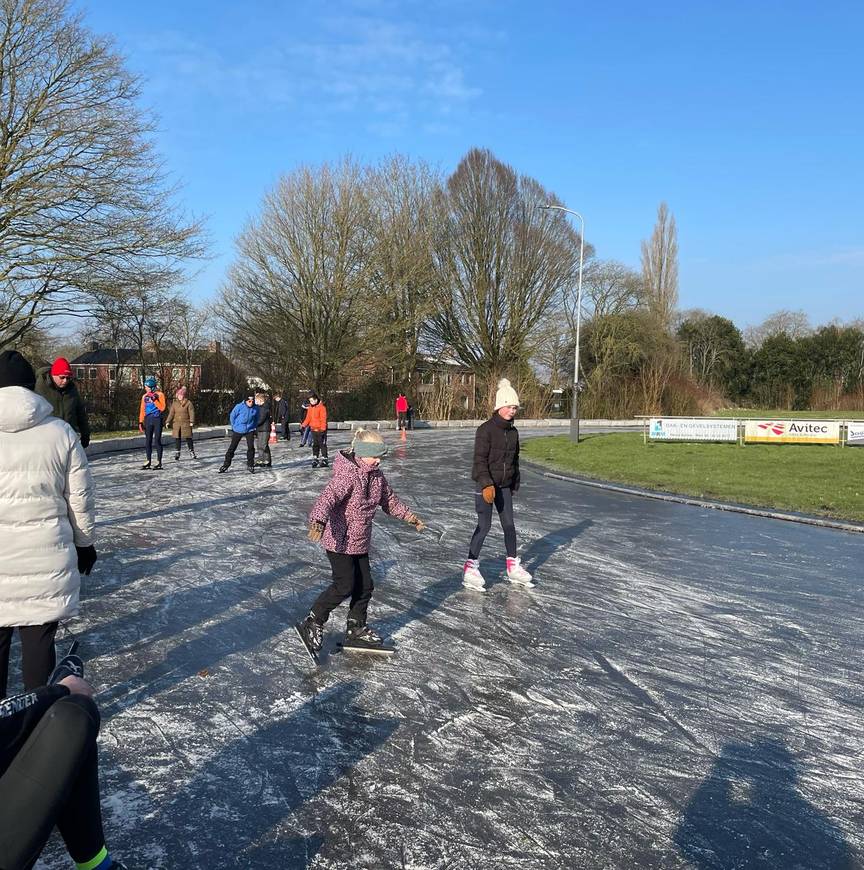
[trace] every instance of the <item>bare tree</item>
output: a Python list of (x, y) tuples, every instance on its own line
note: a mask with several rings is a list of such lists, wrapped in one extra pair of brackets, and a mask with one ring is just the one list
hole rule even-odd
[(370, 288), (375, 292), (378, 315), (370, 325), (369, 344), (381, 351), (389, 366), (402, 378), (414, 368), (424, 323), (435, 311), (439, 303), (438, 278), (432, 253), (432, 245), (437, 226), (440, 183), (438, 176), (425, 164), (414, 164), (397, 155), (368, 171), (365, 181), (370, 205), (371, 258), (369, 274)]
[(429, 323), (429, 336), (438, 347), (447, 350), (489, 383), (512, 368), (527, 363), (541, 325), (566, 290), (574, 285), (579, 237), (561, 213), (536, 209), (537, 204), (558, 202), (535, 179), (520, 175), (485, 150), (473, 149), (463, 159), (447, 182), (442, 204), (442, 224), (435, 251), (440, 286), (446, 289), (446, 297)]
[(69, 10), (67, 0), (0, 0), (0, 348), (18, 341), (32, 327), (50, 316), (81, 313), (92, 291), (128, 285), (129, 280), (167, 287), (177, 279), (185, 259), (202, 255), (201, 227), (179, 216), (150, 142), (150, 124), (137, 107), (138, 87), (108, 40), (91, 34)]
[(323, 391), (333, 386), (340, 371), (360, 350), (367, 319), (374, 311), (374, 297), (369, 291), (371, 248), (368, 202), (359, 168), (347, 160), (335, 167), (303, 168), (285, 176), (265, 198), (261, 214), (244, 231), (237, 242), (238, 256), (230, 271), (217, 308), (236, 352), (254, 371), (262, 366), (293, 368), (311, 385)]
[(759, 325), (745, 327), (743, 333), (745, 345), (751, 348), (758, 349), (766, 339), (777, 335), (784, 334), (793, 339), (801, 338), (812, 333), (813, 329), (805, 312), (801, 310), (795, 311), (782, 309), (770, 315)]
[[(644, 306), (645, 302), (644, 284), (639, 273), (624, 264), (610, 260), (592, 260), (587, 263), (584, 270), (583, 285), (583, 309), (589, 316), (604, 317), (638, 309)], [(568, 320), (575, 322), (575, 308), (568, 305)]]
[(182, 377), (183, 382), (187, 384), (191, 381), (196, 355), (209, 341), (215, 324), (215, 317), (212, 308), (208, 306), (195, 306), (183, 299), (177, 299), (172, 314), (168, 323), (166, 337), (175, 353), (177, 363), (182, 361), (184, 371)]
[(678, 301), (678, 247), (676, 222), (665, 201), (660, 203), (657, 214), (657, 220), (650, 239), (642, 242), (642, 272), (648, 310), (653, 314), (664, 329), (670, 332), (673, 325), (674, 314)]

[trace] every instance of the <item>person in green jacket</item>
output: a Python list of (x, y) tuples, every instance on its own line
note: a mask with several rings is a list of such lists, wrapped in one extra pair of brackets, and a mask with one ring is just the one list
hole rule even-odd
[(52, 415), (65, 421), (79, 434), (82, 447), (86, 448), (90, 441), (90, 427), (84, 402), (74, 382), (74, 373), (67, 359), (58, 357), (50, 367), (42, 368), (37, 374), (35, 391), (52, 405)]

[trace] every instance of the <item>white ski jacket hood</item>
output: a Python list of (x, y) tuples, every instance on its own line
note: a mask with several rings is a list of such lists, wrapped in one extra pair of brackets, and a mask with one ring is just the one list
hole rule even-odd
[(51, 403), (25, 387), (0, 387), (0, 626), (40, 625), (77, 614), (80, 585), (75, 546), (88, 546), (94, 543), (95, 512), (93, 486), (86, 455), (74, 430), (65, 422), (52, 416)]

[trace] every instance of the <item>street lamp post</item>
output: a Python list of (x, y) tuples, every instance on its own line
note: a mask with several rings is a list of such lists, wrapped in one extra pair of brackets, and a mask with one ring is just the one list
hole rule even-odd
[(574, 359), (573, 391), (570, 428), (570, 438), (577, 445), (579, 441), (579, 422), (578, 397), (580, 388), (579, 377), (580, 334), (581, 328), (581, 304), (585, 226), (584, 219), (580, 213), (564, 207), (546, 204), (548, 205), (538, 205), (537, 208), (551, 210), (557, 210), (573, 215), (580, 220), (580, 242), (576, 310), (576, 329)]

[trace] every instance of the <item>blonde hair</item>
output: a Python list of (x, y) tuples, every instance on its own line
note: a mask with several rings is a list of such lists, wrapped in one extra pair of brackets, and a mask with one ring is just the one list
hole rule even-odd
[(349, 449), (353, 454), (355, 447), (355, 443), (360, 442), (370, 442), (383, 444), (384, 440), (379, 431), (367, 429), (360, 427), (355, 432)]

